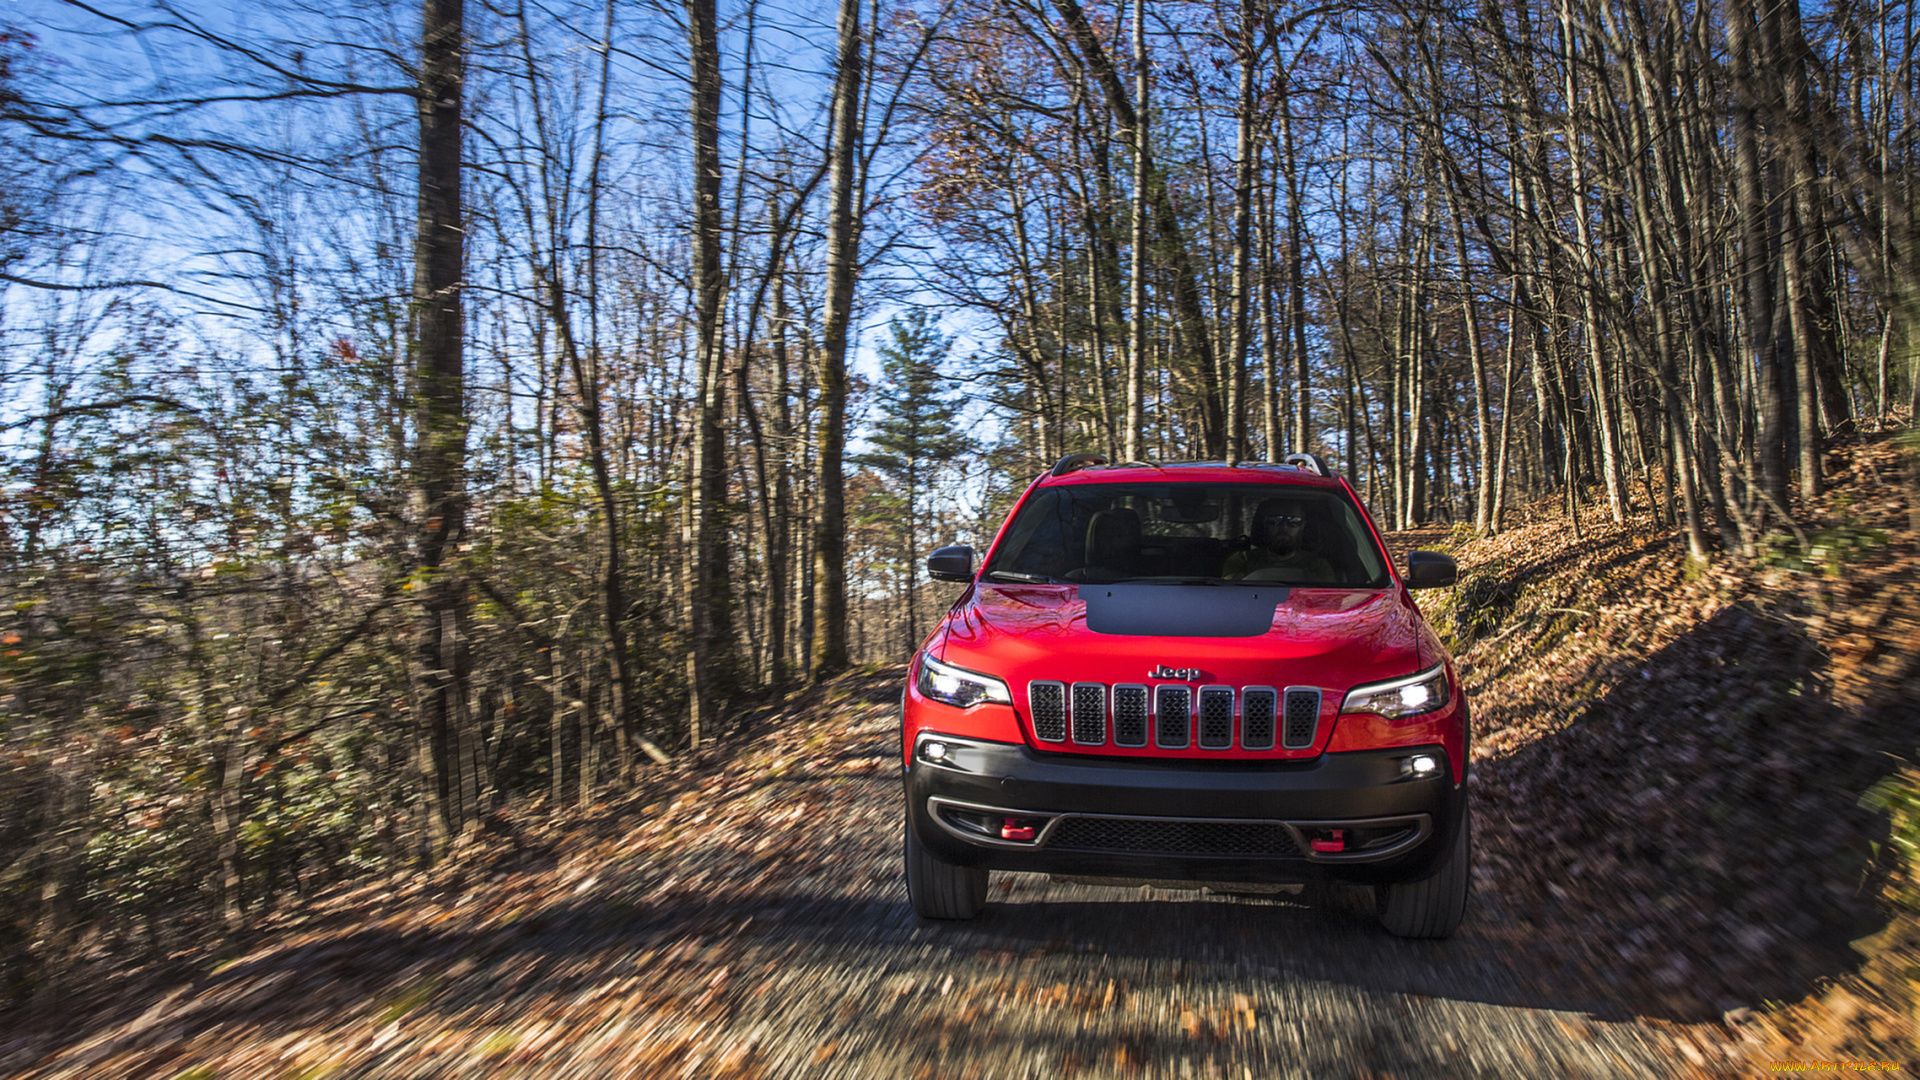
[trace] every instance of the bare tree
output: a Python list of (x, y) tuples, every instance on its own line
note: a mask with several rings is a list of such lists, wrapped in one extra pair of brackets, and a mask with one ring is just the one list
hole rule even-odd
[(456, 752), (469, 689), (465, 644), (466, 588), (460, 577), (457, 547), (464, 537), (467, 420), (464, 397), (464, 234), (461, 156), (466, 43), (463, 0), (423, 0), (419, 97), (418, 229), (414, 259), (414, 432), (412, 477), (420, 603), (415, 629), (413, 684), (416, 716), (424, 735), (423, 773), (436, 825), (432, 848), (442, 850), (465, 824)]
[(815, 621), (811, 673), (816, 680), (842, 672), (850, 662), (848, 646), (846, 556), (847, 519), (844, 468), (848, 387), (847, 358), (853, 298), (860, 258), (861, 223), (855, 212), (860, 154), (863, 137), (863, 37), (861, 27), (861, 0), (841, 0), (837, 26), (837, 55), (829, 149), (830, 170), (825, 316), (819, 360), (820, 413), (816, 433), (818, 504), (814, 523)]

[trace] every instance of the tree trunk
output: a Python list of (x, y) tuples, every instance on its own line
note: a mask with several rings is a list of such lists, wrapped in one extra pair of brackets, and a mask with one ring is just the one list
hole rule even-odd
[(416, 706), (428, 756), (429, 794), (435, 816), (429, 858), (441, 854), (463, 825), (457, 789), (449, 787), (461, 702), (466, 692), (465, 589), (459, 578), (457, 547), (464, 534), (467, 417), (464, 410), (463, 313), (462, 113), (464, 70), (463, 0), (424, 0), (418, 108), (419, 129), (418, 208), (413, 284), (415, 440), (412, 475), (420, 606), (414, 630), (413, 676)]
[(795, 431), (790, 401), (787, 323), (789, 318), (784, 277), (776, 274), (772, 282), (773, 296), (769, 345), (774, 384), (776, 452), (774, 492), (768, 525), (771, 566), (769, 572), (772, 679), (775, 688), (784, 687), (795, 670), (790, 638), (793, 604), (789, 601), (792, 590), (791, 569), (799, 561), (793, 547), (792, 513), (793, 499), (792, 483)]
[(1128, 349), (1125, 436), (1125, 458), (1129, 461), (1142, 461), (1144, 450), (1142, 440), (1147, 342), (1146, 309), (1146, 285), (1148, 261), (1147, 192), (1150, 181), (1150, 160), (1146, 121), (1149, 111), (1149, 79), (1144, 27), (1144, 0), (1134, 0), (1134, 51), (1137, 110), (1130, 128), (1134, 165), (1133, 188), (1131, 202), (1131, 268), (1129, 290), (1129, 345)]
[(1600, 469), (1613, 521), (1625, 521), (1627, 501), (1622, 480), (1610, 366), (1602, 343), (1600, 298), (1596, 296), (1603, 273), (1594, 256), (1596, 246), (1590, 229), (1586, 168), (1587, 151), (1582, 121), (1584, 114), (1577, 74), (1580, 69), (1580, 33), (1567, 3), (1563, 0), (1560, 7), (1563, 46), (1567, 55), (1564, 89), (1567, 103), (1566, 151), (1571, 171), (1572, 210), (1576, 233), (1575, 256), (1582, 277), (1578, 284), (1592, 389), (1592, 408), (1599, 427)]
[(1223, 381), (1226, 385), (1225, 459), (1232, 463), (1242, 459), (1246, 451), (1246, 396), (1248, 385), (1247, 362), (1255, 284), (1251, 270), (1253, 205), (1258, 148), (1255, 135), (1255, 72), (1260, 58), (1255, 48), (1257, 0), (1241, 0), (1239, 39), (1234, 45), (1239, 65), (1238, 92), (1235, 111), (1236, 128), (1231, 284), (1231, 331)]
[(1744, 287), (1744, 327), (1748, 350), (1758, 374), (1758, 457), (1760, 485), (1774, 503), (1785, 506), (1788, 482), (1786, 455), (1787, 403), (1775, 333), (1776, 297), (1770, 198), (1759, 142), (1763, 106), (1759, 95), (1761, 46), (1756, 40), (1756, 27), (1751, 0), (1728, 0), (1726, 19), (1729, 51), (1734, 83), (1733, 162), (1735, 201), (1740, 227), (1740, 269)]
[(1277, 107), (1280, 130), (1279, 147), (1280, 169), (1284, 184), (1287, 210), (1285, 275), (1287, 324), (1283, 329), (1292, 363), (1292, 452), (1314, 453), (1311, 424), (1311, 379), (1308, 350), (1305, 273), (1305, 250), (1304, 211), (1296, 143), (1293, 133), (1289, 84), (1291, 70), (1280, 73)]
[[(1203, 414), (1208, 420), (1207, 455), (1214, 457), (1225, 456), (1225, 420), (1215, 356), (1197, 273), (1187, 247), (1184, 232), (1167, 186), (1146, 150), (1144, 134), (1136, 137), (1136, 154), (1148, 181), (1145, 187), (1157, 238), (1172, 274), (1174, 307), (1183, 340), (1202, 379)], [(1054, 0), (1054, 5), (1069, 28), (1089, 70), (1102, 89), (1120, 126), (1140, 131), (1144, 110), (1137, 110), (1111, 60), (1077, 0)]]
[(1465, 224), (1458, 201), (1461, 197), (1448, 186), (1445, 190), (1452, 215), (1466, 335), (1475, 395), (1474, 415), (1478, 449), (1476, 495), (1474, 521), (1475, 529), (1485, 534), (1493, 530), (1494, 474), (1494, 455), (1487, 364), (1480, 335), (1477, 300), (1474, 295), (1469, 264)]
[(817, 429), (818, 509), (814, 527), (815, 615), (812, 674), (816, 680), (834, 676), (849, 667), (846, 565), (846, 523), (844, 465), (848, 379), (846, 363), (853, 296), (857, 280), (861, 228), (854, 204), (862, 129), (860, 103), (863, 72), (860, 0), (841, 0), (838, 19), (838, 56), (831, 131), (830, 215), (827, 242), (827, 273), (825, 325), (819, 362), (820, 416)]
[(714, 0), (686, 0), (691, 68), (694, 184), (693, 258), (696, 298), (695, 330), (697, 419), (688, 516), (688, 543), (691, 562), (686, 609), (688, 629), (689, 743), (697, 748), (714, 713), (716, 686), (725, 685), (726, 665), (716, 653), (730, 647), (725, 566), (727, 560), (724, 343), (721, 317), (725, 286), (722, 264), (723, 218), (720, 201), (722, 177), (719, 142), (719, 120), (722, 87)]

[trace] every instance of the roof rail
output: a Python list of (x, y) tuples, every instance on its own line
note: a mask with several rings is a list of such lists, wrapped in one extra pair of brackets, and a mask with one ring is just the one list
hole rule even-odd
[(1059, 477), (1091, 465), (1104, 465), (1108, 463), (1108, 457), (1096, 453), (1083, 452), (1065, 455), (1054, 465), (1050, 472), (1050, 476)]
[(1285, 464), (1292, 465), (1313, 472), (1322, 477), (1328, 477), (1332, 475), (1325, 463), (1318, 455), (1307, 453), (1295, 453), (1287, 455), (1284, 459)]

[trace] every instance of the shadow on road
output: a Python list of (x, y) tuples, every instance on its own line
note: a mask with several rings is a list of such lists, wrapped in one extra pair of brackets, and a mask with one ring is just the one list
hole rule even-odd
[[(765, 851), (720, 831), (677, 853), (680, 868), (711, 868), (715, 886), (661, 891), (659, 877), (603, 875), (605, 883), (500, 930), (374, 929), (236, 964), (206, 983), (327, 983), (328, 977), (388, 984), (398, 962), (478, 965), (475, 986), (513, 985), (562, 996), (588, 992), (605, 979), (607, 958), (704, 949), (788, 950), (793, 962), (839, 971), (912, 969), (981, 978), (1021, 958), (1060, 957), (1200, 978), (1298, 981), (1491, 1005), (1583, 1011), (1605, 1020), (1638, 1016), (1689, 1021), (1802, 992), (1816, 979), (1852, 970), (1849, 940), (1875, 927), (1861, 838), (1876, 824), (1856, 803), (1898, 733), (1845, 715), (1825, 702), (1821, 654), (1792, 625), (1737, 606), (1623, 671), (1593, 673), (1618, 689), (1572, 710), (1563, 725), (1505, 757), (1479, 762), (1475, 790), (1480, 869), (1467, 925), (1451, 942), (1407, 942), (1385, 935), (1353, 893), (1308, 904), (1290, 900), (1063, 884), (1032, 875), (997, 875), (989, 910), (973, 923), (924, 923), (909, 914), (897, 872), (898, 786), (890, 770), (791, 778), (777, 796), (833, 809), (788, 823)], [(869, 754), (889, 756), (892, 742), (872, 739)], [(465, 999), (441, 993), (442, 1008)]]
[[(1583, 982), (1610, 989), (1618, 1011), (1692, 1019), (1804, 993), (1816, 980), (1852, 971), (1859, 959), (1847, 943), (1884, 925), (1874, 906), (1872, 845), (1887, 829), (1857, 802), (1902, 747), (1903, 735), (1887, 715), (1837, 708), (1830, 699), (1827, 657), (1796, 623), (1736, 604), (1655, 652), (1616, 657), (1565, 689), (1564, 722), (1511, 754), (1482, 762), (1476, 782), (1478, 836), (1493, 903), (1498, 937), (1557, 959)], [(1580, 700), (1585, 686), (1612, 687), (1597, 700)]]
[[(173, 994), (124, 1000), (85, 1027), (113, 1035), (90, 1053), (147, 1051), (251, 1021), (282, 1031), (396, 1017), (460, 1027), (481, 1016), (514, 1017), (608, 1000), (724, 1025), (744, 1016), (779, 1028), (804, 999), (813, 1025), (930, 1058), (964, 1041), (972, 1002), (1110, 1012), (1097, 1042), (1065, 1012), (1017, 1022), (985, 1005), (1007, 1046), (1064, 1060), (1092, 1052), (1162, 1056), (1191, 1003), (1213, 1001), (1199, 1045), (1226, 1045), (1228, 1002), (1244, 997), (1296, 1025), (1329, 1009), (1409, 1075), (1452, 1075), (1441, 1050), (1462, 1016), (1526, 1028), (1512, 1047), (1554, 1042), (1550, 1009), (1596, 1018), (1692, 1020), (1802, 992), (1816, 980), (1853, 970), (1848, 940), (1876, 927), (1863, 838), (1885, 832), (1856, 802), (1901, 740), (1891, 710), (1856, 717), (1828, 702), (1825, 656), (1791, 623), (1735, 606), (1655, 652), (1604, 661), (1581, 684), (1609, 688), (1591, 701), (1569, 685), (1559, 720), (1506, 754), (1476, 763), (1474, 794), (1479, 869), (1467, 923), (1450, 942), (1405, 942), (1384, 934), (1355, 890), (1300, 900), (1060, 883), (1032, 875), (997, 875), (988, 911), (970, 923), (922, 922), (907, 909), (898, 860), (900, 808), (893, 739), (868, 722), (857, 749), (845, 743), (781, 783), (737, 779), (697, 803), (702, 822), (581, 873), (542, 859), (537, 890), (515, 875), (448, 886), (480, 898), (468, 913), (429, 918), (395, 910), (266, 949)], [(1112, 1003), (1116, 993), (1176, 1019), (1150, 1023)], [(841, 722), (825, 716), (790, 733), (796, 745)], [(604, 838), (635, 826), (615, 813), (592, 827)], [(1567, 1076), (1588, 1069), (1575, 1056), (1553, 1059)], [(1483, 728), (1496, 703), (1477, 702)], [(1302, 1035), (1301, 1061), (1320, 1052)]]

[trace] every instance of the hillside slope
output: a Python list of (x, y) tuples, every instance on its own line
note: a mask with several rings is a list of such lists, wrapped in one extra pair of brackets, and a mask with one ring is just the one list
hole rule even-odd
[[(1880, 932), (1873, 949), (1900, 951), (1902, 915), (1881, 891), (1893, 864), (1884, 855), (1885, 822), (1860, 797), (1920, 746), (1913, 702), (1920, 687), (1920, 558), (1909, 464), (1889, 441), (1841, 445), (1829, 457), (1830, 491), (1818, 502), (1793, 508), (1812, 553), (1785, 543), (1756, 567), (1689, 568), (1678, 532), (1586, 514), (1579, 538), (1560, 516), (1451, 546), (1462, 565), (1462, 584), (1434, 604), (1436, 621), (1453, 637), (1476, 703), (1475, 791), (1482, 823), (1480, 918), (1489, 933), (1547, 948), (1556, 963), (1592, 968), (1634, 1012), (1698, 1018), (1791, 1001), (1852, 977), (1864, 958), (1849, 942)], [(1848, 1047), (1854, 1058), (1914, 1052), (1912, 1011), (1861, 1003)], [(1783, 1055), (1793, 1043), (1773, 1032), (1763, 1041)]]

